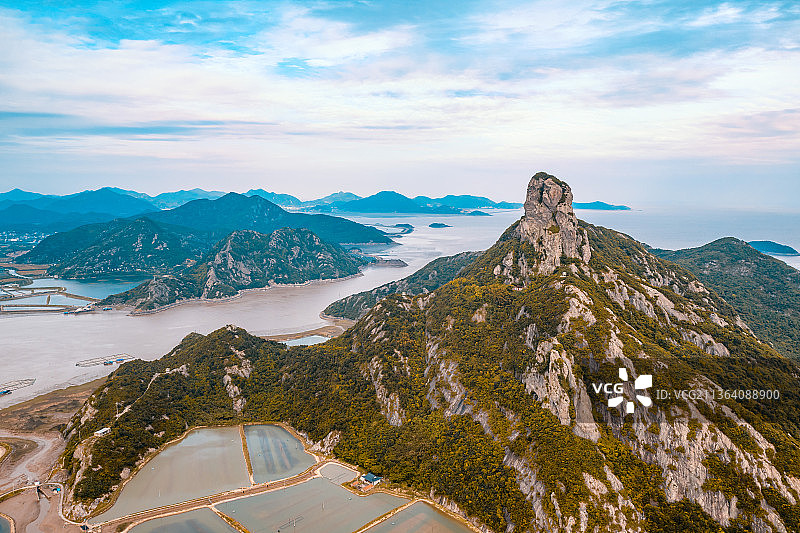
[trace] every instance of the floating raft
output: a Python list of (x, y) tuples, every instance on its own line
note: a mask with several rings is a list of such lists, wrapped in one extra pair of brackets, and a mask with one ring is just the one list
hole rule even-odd
[(124, 353), (107, 356), (83, 360), (76, 363), (76, 366), (81, 367), (88, 367), (102, 365), (107, 366), (111, 366), (115, 364), (120, 364), (135, 359), (135, 357)]
[(17, 380), (9, 382), (3, 383), (0, 387), (0, 396), (11, 394), (15, 390), (29, 386), (34, 384), (37, 379), (33, 378), (31, 379), (27, 379)]

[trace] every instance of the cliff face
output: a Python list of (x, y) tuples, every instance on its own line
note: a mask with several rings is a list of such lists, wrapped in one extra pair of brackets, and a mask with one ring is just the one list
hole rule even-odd
[[(800, 531), (800, 368), (760, 341), (727, 303), (683, 268), (652, 255), (643, 245), (615, 231), (578, 222), (570, 209), (571, 193), (565, 183), (539, 173), (530, 182), (525, 216), (451, 281), (428, 293), (415, 296), (396, 294), (384, 298), (341, 337), (314, 347), (285, 350), (233, 329), (190, 338), (161, 361), (121, 366), (110, 382), (89, 401), (93, 415), (68, 427), (74, 467), (85, 474), (75, 494), (97, 499), (116, 481), (112, 473), (141, 458), (148, 448), (129, 448), (126, 419), (153, 426), (141, 438), (153, 447), (187, 426), (215, 421), (208, 411), (196, 412), (198, 383), (208, 384), (219, 420), (286, 420), (341, 457), (430, 494), (468, 516), (484, 530), (550, 532), (659, 531), (736, 531), (783, 532)], [(104, 447), (85, 450), (77, 444), (77, 428), (112, 427)], [(223, 369), (237, 363), (242, 352), (251, 363), (252, 373), (225, 378)], [(186, 373), (160, 378), (146, 391), (141, 387), (166, 368), (185, 367)], [(118, 420), (113, 418), (118, 399), (134, 407)], [(104, 449), (123, 450), (110, 458), (94, 452)], [(227, 387), (236, 384), (235, 406)], [(172, 402), (158, 402), (169, 390)], [(166, 410), (171, 426), (161, 422)]]

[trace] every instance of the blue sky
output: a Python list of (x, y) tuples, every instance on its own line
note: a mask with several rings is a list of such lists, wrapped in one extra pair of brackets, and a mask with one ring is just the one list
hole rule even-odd
[(572, 183), (578, 200), (601, 200), (638, 206), (695, 204), (800, 210), (800, 53), (800, 5), (796, 2), (732, 2), (586, 1), (566, 2), (339, 1), (335, 2), (110, 2), (0, 1), (0, 191), (15, 187), (57, 194), (109, 185), (150, 192), (197, 187), (243, 191), (257, 186), (308, 198), (343, 189), (365, 194), (389, 188), (408, 194), (472, 193), (519, 201), (529, 175), (544, 169)]

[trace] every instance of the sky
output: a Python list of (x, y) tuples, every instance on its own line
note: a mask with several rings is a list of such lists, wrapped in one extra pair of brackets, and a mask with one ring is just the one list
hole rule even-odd
[(310, 199), (342, 189), (365, 195), (389, 188), (408, 195), (480, 194), (499, 200), (522, 201), (528, 178), (542, 169), (571, 183), (577, 201), (604, 201), (635, 206), (712, 206), (800, 211), (800, 2), (722, 2), (686, 1), (333, 1), (329, 2), (237, 1), (0, 1), (0, 191), (14, 188), (60, 194), (111, 185), (151, 193), (190, 188), (243, 191), (258, 187)]

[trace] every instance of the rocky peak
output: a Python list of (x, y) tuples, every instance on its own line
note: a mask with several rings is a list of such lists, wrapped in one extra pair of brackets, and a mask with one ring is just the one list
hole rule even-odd
[(518, 236), (524, 241), (531, 243), (538, 252), (538, 264), (535, 269), (542, 274), (551, 274), (561, 263), (562, 257), (580, 259), (587, 264), (591, 256), (588, 236), (584, 230), (579, 229), (577, 220), (572, 207), (573, 196), (569, 185), (555, 177), (544, 172), (539, 172), (532, 177), (528, 185), (526, 199), (524, 204), (525, 214), (518, 227)]

